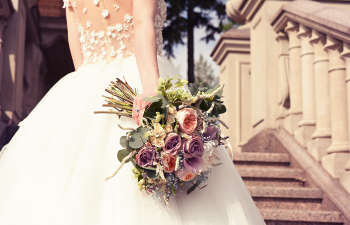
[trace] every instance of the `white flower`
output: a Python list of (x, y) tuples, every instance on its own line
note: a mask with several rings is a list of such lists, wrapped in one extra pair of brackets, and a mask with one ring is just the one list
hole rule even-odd
[(116, 56), (116, 53), (114, 48), (112, 47), (110, 55), (112, 57)]
[(85, 38), (86, 37), (82, 36), (80, 38), (80, 43), (84, 43), (85, 42)]
[(84, 13), (82, 14), (86, 14), (87, 12), (87, 8), (83, 8), (82, 12)]
[(124, 31), (128, 31), (129, 26), (127, 25), (129, 24), (124, 24), (124, 28), (123, 26)]
[(127, 13), (124, 17), (124, 21), (128, 23), (130, 23), (131, 22), (133, 17), (128, 14)]
[(99, 4), (99, 0), (94, 0), (94, 3), (97, 7)]
[(99, 38), (103, 38), (104, 36), (104, 31), (99, 31), (101, 32), (97, 33), (97, 37)]
[(109, 12), (106, 8), (104, 11), (103, 9), (102, 15), (105, 19), (109, 16)]
[(117, 32), (121, 32), (123, 29), (123, 28), (122, 24), (116, 24), (115, 27)]
[(123, 50), (126, 48), (126, 44), (125, 46), (124, 42), (121, 41), (120, 44), (120, 48), (118, 49)]

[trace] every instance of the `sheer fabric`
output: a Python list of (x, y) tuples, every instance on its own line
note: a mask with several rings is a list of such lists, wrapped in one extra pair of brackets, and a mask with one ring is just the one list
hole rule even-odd
[[(132, 12), (133, 5), (131, 0), (88, 0), (84, 1), (74, 0), (64, 0), (63, 8), (67, 8), (72, 11), (75, 17), (75, 21), (78, 21), (76, 25), (79, 29), (81, 48), (84, 60), (84, 64), (93, 63), (104, 60), (109, 61), (114, 58), (126, 57), (134, 54), (134, 28)], [(156, 43), (158, 55), (162, 55), (162, 44), (163, 40), (162, 35), (162, 30), (164, 22), (166, 18), (166, 3), (162, 0), (158, 0), (157, 5), (157, 11), (154, 24), (156, 32)]]

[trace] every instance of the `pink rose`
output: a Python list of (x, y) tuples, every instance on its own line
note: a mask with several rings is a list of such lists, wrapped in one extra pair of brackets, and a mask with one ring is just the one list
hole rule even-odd
[(178, 120), (180, 126), (180, 130), (187, 134), (189, 134), (193, 133), (197, 126), (198, 121), (197, 120), (197, 113), (194, 109), (190, 108), (186, 108), (179, 110), (176, 115), (176, 119)]
[(177, 171), (176, 172), (176, 176), (181, 180), (186, 182), (189, 181), (193, 180), (196, 176), (196, 174), (191, 171), (184, 168), (182, 169), (181, 169)]
[(168, 154), (163, 154), (161, 157), (162, 162), (163, 166), (165, 172), (170, 173), (171, 173), (175, 170), (176, 162), (176, 157), (172, 155)]

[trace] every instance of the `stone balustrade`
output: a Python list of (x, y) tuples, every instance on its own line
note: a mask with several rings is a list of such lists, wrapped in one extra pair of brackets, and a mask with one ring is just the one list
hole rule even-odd
[[(350, 111), (350, 15), (348, 10), (310, 1), (296, 1), (283, 5), (273, 19), (271, 24), (276, 34), (276, 39), (280, 49), (279, 56), (279, 78), (278, 87), (280, 99), (285, 99), (289, 95), (290, 107), (283, 105), (281, 100), (277, 103), (279, 108), (278, 124), (292, 134), (295, 138), (316, 160), (320, 162), (325, 170), (335, 178), (339, 178), (341, 184), (350, 192)], [(285, 61), (289, 62), (286, 70)]]

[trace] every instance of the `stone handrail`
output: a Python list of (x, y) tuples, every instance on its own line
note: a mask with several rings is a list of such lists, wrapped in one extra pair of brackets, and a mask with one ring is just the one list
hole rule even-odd
[(277, 36), (276, 40), (280, 48), (280, 56), (288, 57), (289, 67), (279, 67), (279, 87), (281, 96), (285, 95), (286, 90), (290, 100), (290, 108), (280, 107), (279, 114), (277, 118), (279, 125), (294, 135), (296, 139), (334, 178), (339, 179), (341, 183), (350, 193), (350, 81), (350, 14), (348, 9), (310, 1), (296, 1), (283, 5), (273, 18), (271, 24)]
[(350, 43), (350, 16), (349, 9), (345, 9), (336, 7), (331, 7), (327, 5), (311, 1), (295, 1), (295, 2), (284, 4), (275, 16), (271, 24), (274, 28), (277, 33), (282, 30), (288, 21), (292, 21), (296, 23), (301, 24), (309, 28), (328, 35), (332, 36), (333, 38), (341, 40), (347, 43)]

